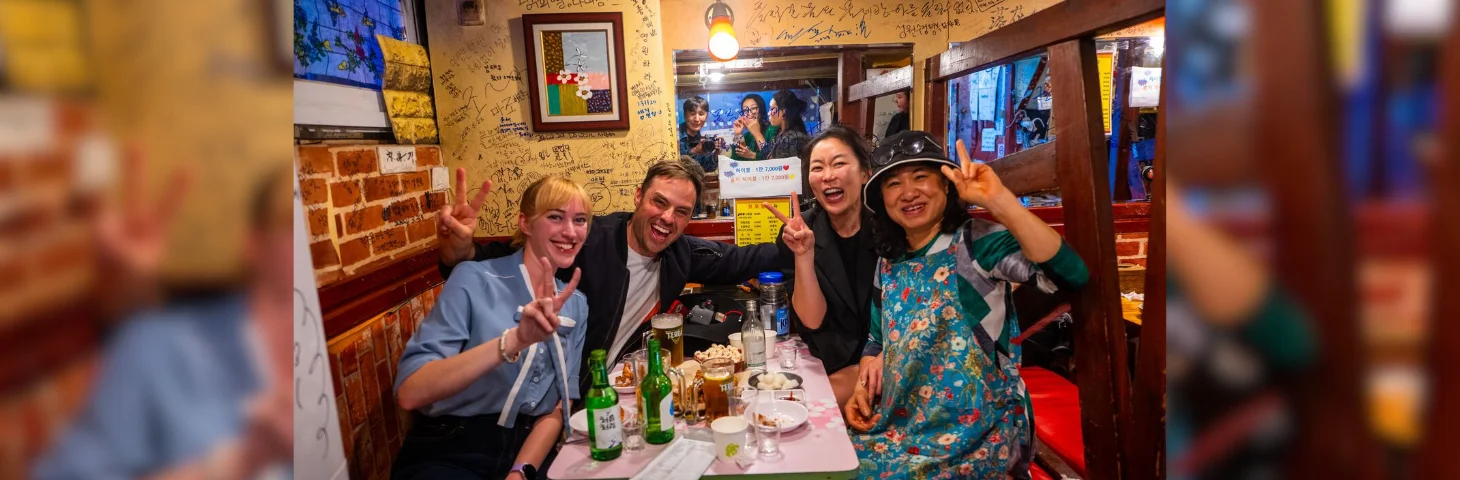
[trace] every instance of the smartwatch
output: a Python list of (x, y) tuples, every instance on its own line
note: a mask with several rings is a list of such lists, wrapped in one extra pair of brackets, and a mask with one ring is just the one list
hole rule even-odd
[(525, 463), (519, 463), (514, 465), (509, 473), (514, 472), (521, 473), (524, 479), (531, 480), (535, 480), (537, 471), (533, 465)]

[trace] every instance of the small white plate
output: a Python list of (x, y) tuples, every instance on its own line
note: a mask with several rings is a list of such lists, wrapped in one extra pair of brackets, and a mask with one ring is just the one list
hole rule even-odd
[(622, 365), (619, 365), (618, 367), (609, 372), (609, 382), (615, 391), (621, 394), (632, 394), (636, 388), (632, 385), (625, 387), (617, 386), (618, 379), (622, 376), (623, 370)]
[[(778, 430), (783, 433), (791, 431), (806, 423), (809, 417), (809, 412), (807, 408), (799, 403), (783, 400), (777, 400), (765, 410), (770, 411), (774, 411), (780, 417), (782, 427)], [(754, 425), (757, 425), (757, 414), (753, 403), (751, 408), (747, 409), (746, 414), (747, 419)]]
[(587, 434), (588, 430), (587, 413), (587, 409), (585, 408), (573, 414), (570, 418), (570, 427), (576, 432), (580, 432), (585, 435)]

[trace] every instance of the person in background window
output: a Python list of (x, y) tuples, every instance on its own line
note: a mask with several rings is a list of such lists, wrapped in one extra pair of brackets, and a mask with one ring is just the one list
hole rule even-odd
[[(880, 258), (875, 285), (878, 289), (866, 355), (883, 355), (880, 402), (873, 402), (868, 387), (859, 383), (845, 409), (864, 478), (1029, 478), (1033, 444), (1032, 410), (1019, 370), (1021, 350), (1011, 341), (1020, 334), (1010, 295), (1015, 282), (1051, 293), (1058, 288), (1081, 287), (1089, 280), (1085, 264), (1051, 227), (1023, 207), (987, 165), (972, 163), (961, 139), (956, 145), (961, 164), (948, 158), (937, 141), (925, 132), (909, 131), (882, 140), (872, 157), (873, 168), (863, 199), (872, 212), (873, 241)], [(970, 218), (966, 208), (971, 204), (989, 209), (1000, 223)]]
[(436, 304), (408, 342), (400, 358), (395, 385), (399, 407), (415, 412), (413, 425), (393, 466), (392, 479), (450, 478), (469, 472), (480, 478), (536, 479), (538, 468), (545, 472), (552, 450), (566, 423), (572, 400), (580, 398), (578, 378), (588, 310), (586, 297), (575, 292), (579, 277), (578, 271), (566, 285), (554, 278), (555, 270), (572, 266), (588, 235), (592, 213), (587, 194), (581, 187), (564, 177), (546, 177), (531, 184), (524, 192), (512, 245), (520, 249), (510, 255), (486, 261), (460, 263), (444, 285)]
[(908, 91), (901, 91), (895, 94), (895, 101), (897, 113), (893, 115), (888, 124), (883, 138), (888, 138), (898, 133), (909, 130), (908, 95)]
[(735, 147), (732, 159), (739, 160), (753, 160), (757, 158), (762, 145), (775, 137), (779, 127), (770, 124), (764, 99), (758, 94), (751, 93), (746, 95), (742, 101), (742, 116), (734, 122), (735, 136), (741, 140)]
[(775, 137), (761, 144), (757, 159), (779, 159), (799, 156), (810, 139), (802, 117), (809, 105), (790, 90), (783, 89), (776, 92), (773, 96), (767, 113), (771, 125), (777, 129)]
[[(111, 340), (87, 405), (52, 450), (36, 464), (31, 476), (38, 479), (97, 479), (290, 478), (294, 428), (294, 388), (290, 358), (293, 303), (292, 280), (293, 224), (289, 171), (280, 170), (264, 177), (253, 190), (249, 227), (244, 249), (247, 268), (242, 292), (214, 297), (170, 300), (165, 305), (144, 309), (121, 322)], [(121, 216), (101, 215), (120, 221), (97, 229), (104, 255), (136, 267), (136, 282), (153, 278), (167, 249), (164, 227), (179, 204), (136, 205), (136, 191), (122, 197)], [(135, 153), (129, 158), (122, 182), (136, 190), (142, 169)]]
[(778, 159), (800, 157), (802, 176), (802, 192), (810, 192), (811, 188), (808, 177), (804, 173), (809, 170), (809, 161), (803, 150), (810, 140), (802, 116), (808, 107), (807, 103), (795, 95), (791, 90), (781, 89), (774, 94), (771, 101), (768, 114), (771, 125), (777, 129), (776, 137), (768, 143), (762, 145), (758, 159)]
[(705, 172), (713, 172), (717, 170), (719, 149), (713, 139), (703, 136), (701, 132), (707, 121), (709, 110), (707, 100), (699, 95), (684, 101), (682, 111), (686, 121), (680, 125), (679, 146), (680, 155), (692, 156)]

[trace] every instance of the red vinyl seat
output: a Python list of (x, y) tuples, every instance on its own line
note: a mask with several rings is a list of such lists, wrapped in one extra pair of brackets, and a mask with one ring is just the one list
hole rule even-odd
[(1054, 373), (1040, 367), (1022, 367), (1020, 372), (1030, 396), (1034, 415), (1035, 436), (1079, 474), (1085, 475), (1084, 451), (1078, 391), (1076, 385)]
[(1051, 476), (1038, 466), (1037, 464), (1031, 463), (1030, 468), (1031, 480), (1054, 480)]

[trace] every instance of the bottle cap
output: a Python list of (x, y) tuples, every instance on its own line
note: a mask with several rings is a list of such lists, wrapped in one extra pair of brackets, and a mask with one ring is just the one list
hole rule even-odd
[(763, 284), (770, 283), (781, 283), (784, 279), (782, 272), (764, 272), (759, 274), (759, 282)]

